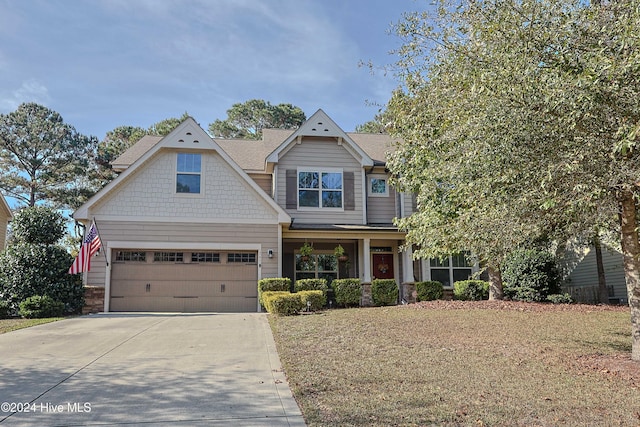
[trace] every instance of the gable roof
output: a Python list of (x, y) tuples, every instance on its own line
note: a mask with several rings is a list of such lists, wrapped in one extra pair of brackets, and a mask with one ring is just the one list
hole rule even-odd
[[(279, 222), (284, 223), (290, 222), (290, 217), (274, 200), (270, 198), (224, 150), (197, 124), (193, 118), (189, 117), (174, 129), (171, 133), (152, 144), (154, 138), (158, 137), (147, 138), (143, 143), (141, 148), (134, 148), (136, 144), (116, 160), (120, 159), (120, 165), (125, 165), (128, 161), (134, 160), (124, 169), (121, 174), (103, 188), (72, 214), (75, 219), (89, 219), (89, 209), (116, 188), (139, 168), (140, 168), (160, 150), (166, 148), (190, 149), (215, 151), (265, 202), (277, 212)], [(138, 158), (132, 159), (141, 152)], [(146, 148), (148, 143), (150, 147)]]
[(9, 219), (13, 218), (12, 212), (10, 208), (3, 195), (0, 192), (0, 210), (4, 211), (5, 213), (7, 218)]
[(374, 162), (362, 148), (357, 145), (323, 110), (319, 109), (281, 144), (273, 151), (269, 155), (266, 159), (266, 163), (277, 163), (280, 157), (295, 145), (300, 140), (305, 136), (326, 137), (332, 137), (343, 143), (346, 148), (359, 160), (362, 166), (373, 166)]
[[(271, 129), (263, 129), (263, 138), (259, 140), (227, 139), (214, 139), (215, 143), (223, 149), (245, 172), (252, 173), (266, 172), (267, 158), (279, 149), (283, 155), (287, 142), (295, 141), (301, 129), (305, 137), (319, 133), (323, 136), (342, 137), (344, 141), (348, 141), (359, 148), (371, 160), (373, 165), (381, 166), (385, 164), (387, 153), (394, 150), (394, 141), (388, 134), (360, 133), (353, 132), (343, 133), (340, 128), (320, 110), (324, 116), (317, 113), (304, 123), (299, 130)], [(126, 169), (139, 158), (161, 141), (163, 137), (146, 135), (111, 163), (114, 170), (120, 172)], [(333, 123), (332, 127), (319, 128), (308, 123), (315, 117), (315, 123)], [(325, 116), (330, 121), (323, 120)]]

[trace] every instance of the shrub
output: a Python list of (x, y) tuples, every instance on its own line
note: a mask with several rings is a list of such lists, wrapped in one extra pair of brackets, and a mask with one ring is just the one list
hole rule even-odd
[(326, 302), (326, 297), (325, 293), (321, 290), (304, 290), (304, 291), (296, 292), (300, 299), (304, 310), (308, 309), (311, 311), (316, 311), (320, 310), (325, 306)]
[(372, 298), (375, 305), (385, 306), (388, 305), (396, 305), (398, 298), (398, 287), (394, 279), (374, 279), (372, 282)]
[(34, 295), (45, 295), (64, 303), (66, 312), (78, 312), (84, 304), (84, 289), (80, 275), (71, 275), (66, 274), (73, 261), (73, 257), (61, 247), (53, 245), (18, 243), (7, 248), (4, 252), (0, 253), (0, 299), (8, 302), (12, 311), (17, 311), (19, 303)]
[(4, 319), (10, 317), (11, 312), (11, 308), (8, 302), (0, 300), (0, 319)]
[(359, 306), (362, 293), (360, 279), (356, 278), (347, 278), (343, 279), (337, 279), (332, 282), (332, 286), (334, 290), (336, 303), (340, 306), (347, 307)]
[(53, 209), (43, 206), (33, 206), (24, 208), (17, 212), (12, 220), (11, 227), (14, 240), (19, 243), (40, 244), (52, 245), (62, 238), (65, 233), (65, 220), (63, 216)]
[(265, 307), (269, 313), (280, 315), (293, 315), (299, 313), (304, 307), (301, 299), (300, 294), (281, 291), (274, 292), (264, 292), (263, 297)]
[(547, 301), (548, 301), (554, 304), (569, 304), (573, 303), (573, 299), (569, 293), (566, 293), (562, 294), (552, 294), (547, 296)]
[(479, 300), (488, 299), (489, 289), (489, 283), (481, 280), (466, 280), (464, 281), (459, 281), (454, 283), (454, 298), (458, 300), (479, 301)]
[(260, 304), (267, 308), (262, 299), (262, 293), (272, 291), (282, 291), (291, 292), (291, 278), (263, 278), (258, 281), (258, 297)]
[(438, 281), (426, 281), (422, 282), (415, 282), (417, 297), (417, 301), (429, 301), (433, 300), (442, 299), (444, 294), (444, 291), (442, 283)]
[(506, 261), (502, 272), (502, 276), (504, 284), (504, 292), (505, 296), (511, 299), (520, 301), (537, 302), (546, 301), (548, 295), (560, 293), (560, 275), (554, 258), (548, 251), (532, 249), (534, 250), (518, 250), (509, 255)]
[(22, 317), (29, 318), (37, 318), (58, 317), (63, 315), (65, 308), (65, 304), (46, 295), (34, 295), (21, 302), (19, 305), (19, 313)]
[(314, 290), (321, 290), (326, 297), (328, 289), (327, 280), (322, 278), (318, 279), (312, 278), (314, 279), (300, 279), (295, 281), (294, 286), (294, 291), (296, 292)]

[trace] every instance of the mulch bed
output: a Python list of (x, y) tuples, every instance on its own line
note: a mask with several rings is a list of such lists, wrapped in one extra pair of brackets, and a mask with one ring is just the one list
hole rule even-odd
[(622, 312), (629, 311), (629, 307), (625, 305), (613, 305), (567, 304), (535, 303), (513, 301), (488, 300), (478, 301), (440, 300), (413, 303), (401, 306), (402, 308), (419, 309), (456, 310), (461, 309), (467, 310), (472, 309), (483, 309), (534, 312), (587, 312), (613, 311)]

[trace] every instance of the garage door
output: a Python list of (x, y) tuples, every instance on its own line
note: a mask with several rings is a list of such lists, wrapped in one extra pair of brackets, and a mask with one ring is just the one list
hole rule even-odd
[(257, 312), (257, 283), (258, 273), (256, 252), (195, 252), (115, 250), (112, 257), (110, 311), (195, 312)]

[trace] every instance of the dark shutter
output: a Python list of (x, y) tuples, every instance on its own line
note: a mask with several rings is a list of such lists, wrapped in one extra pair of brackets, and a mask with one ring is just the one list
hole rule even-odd
[(297, 179), (297, 171), (288, 169), (286, 171), (286, 209), (297, 209), (297, 192), (298, 188)]
[(355, 210), (355, 203), (354, 180), (354, 172), (345, 172), (343, 173), (344, 209), (347, 210)]

